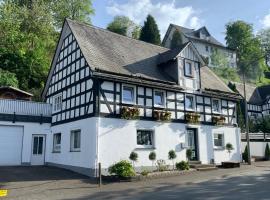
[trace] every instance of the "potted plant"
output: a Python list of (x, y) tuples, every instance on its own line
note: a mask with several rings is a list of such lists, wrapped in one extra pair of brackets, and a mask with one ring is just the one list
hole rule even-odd
[(171, 118), (171, 112), (167, 111), (159, 110), (155, 110), (153, 114), (153, 117), (158, 121), (169, 121)]
[(174, 169), (174, 160), (177, 156), (174, 150), (170, 150), (168, 153), (168, 156), (169, 160), (172, 160), (173, 166), (173, 171)]
[(153, 152), (150, 152), (149, 156), (149, 160), (153, 161), (152, 162), (152, 168), (153, 170), (154, 162), (156, 159), (156, 154), (153, 150)]
[(186, 152), (186, 156), (189, 162), (191, 160), (192, 156), (192, 150), (191, 149), (187, 149)]
[(231, 143), (227, 143), (225, 147), (225, 148), (228, 152), (229, 153), (229, 157), (230, 159), (230, 154), (233, 149), (234, 149), (232, 144)]
[(136, 107), (122, 107), (121, 110), (121, 118), (124, 119), (130, 120), (131, 119), (138, 119), (140, 114), (139, 109)]
[(133, 163), (133, 167), (135, 171), (135, 163), (138, 159), (138, 154), (135, 152), (131, 152), (129, 158)]
[(270, 160), (270, 149), (268, 144), (267, 142), (265, 149), (265, 160), (268, 160), (266, 161)]
[(188, 123), (198, 124), (199, 123), (200, 115), (199, 113), (194, 112), (190, 112), (185, 114), (185, 118)]
[(217, 125), (224, 125), (225, 123), (226, 118), (223, 116), (218, 116), (214, 115), (213, 117), (212, 115), (212, 122)]

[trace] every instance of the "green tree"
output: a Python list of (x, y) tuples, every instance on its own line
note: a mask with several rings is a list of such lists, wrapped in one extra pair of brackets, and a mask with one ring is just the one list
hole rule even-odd
[(15, 74), (13, 73), (9, 73), (11, 72), (5, 71), (0, 69), (0, 86), (12, 86), (17, 88), (18, 86), (18, 81)]
[(153, 169), (154, 162), (156, 159), (156, 154), (153, 150), (153, 152), (150, 152), (149, 156), (149, 160), (153, 161), (152, 162), (152, 167)]
[(173, 49), (178, 47), (181, 46), (183, 42), (182, 41), (182, 37), (179, 31), (177, 30), (175, 31), (174, 31), (170, 45), (170, 48)]
[(237, 21), (226, 24), (226, 35), (225, 39), (228, 47), (236, 50), (238, 56), (238, 60), (237, 64), (240, 75), (244, 73), (249, 80), (257, 80), (261, 78), (264, 67), (265, 68), (263, 56), (263, 52), (260, 46), (260, 42), (258, 38), (254, 36), (253, 32), (253, 28), (251, 24), (248, 24), (243, 21)]
[(138, 154), (135, 152), (131, 152), (129, 158), (133, 163), (133, 167), (135, 168), (135, 163), (138, 159)]
[(171, 159), (173, 164), (173, 170), (174, 168), (174, 160), (177, 156), (174, 150), (170, 150), (168, 153), (168, 157), (170, 161)]
[(131, 37), (137, 39), (139, 38), (140, 30), (140, 26), (139, 26), (129, 19), (128, 17), (124, 16), (116, 16), (112, 22), (108, 24), (107, 29), (111, 31), (122, 35)]
[(144, 22), (144, 26), (142, 27), (140, 36), (140, 40), (150, 43), (158, 45), (160, 45), (161, 42), (160, 37), (160, 33), (157, 25), (154, 18), (150, 15), (148, 15), (146, 21)]
[(267, 142), (265, 149), (265, 160), (270, 160), (270, 149), (268, 144)]
[(94, 14), (94, 10), (92, 6), (92, 0), (57, 0), (59, 1), (50, 0), (50, 6), (53, 14), (54, 20), (54, 25), (59, 29), (61, 28), (65, 18), (69, 18), (75, 20), (84, 22), (89, 23), (91, 23), (91, 19), (90, 16)]

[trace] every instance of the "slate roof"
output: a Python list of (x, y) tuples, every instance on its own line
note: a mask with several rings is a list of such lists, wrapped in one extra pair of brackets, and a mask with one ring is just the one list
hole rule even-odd
[[(162, 71), (158, 64), (171, 59), (178, 54), (186, 46), (184, 45), (176, 50), (172, 50), (159, 46), (151, 44), (120, 35), (101, 28), (67, 19), (67, 22), (77, 41), (87, 62), (93, 71), (104, 71), (121, 74), (122, 75), (129, 75), (141, 77), (154, 80), (173, 82), (173, 80)], [(202, 67), (201, 70), (202, 84), (202, 88), (223, 91), (233, 93), (233, 91), (228, 88), (224, 82), (220, 79), (207, 67)]]
[(26, 96), (31, 97), (34, 95), (32, 94), (27, 92), (19, 89), (12, 86), (1, 86), (0, 89), (0, 91), (9, 90), (13, 91), (18, 92)]
[(191, 40), (196, 40), (204, 42), (213, 44), (221, 47), (226, 48), (225, 46), (213, 37), (214, 36), (209, 35), (208, 39), (203, 39), (199, 38), (198, 32), (199, 33), (202, 29), (206, 29), (207, 33), (209, 31), (205, 28), (207, 27), (202, 27), (196, 30), (187, 28), (173, 24), (170, 25), (174, 27), (179, 31), (182, 32), (185, 36)]

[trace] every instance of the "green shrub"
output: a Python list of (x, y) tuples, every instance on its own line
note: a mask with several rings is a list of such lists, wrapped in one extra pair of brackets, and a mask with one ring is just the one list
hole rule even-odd
[(174, 170), (174, 160), (177, 156), (174, 150), (170, 150), (168, 153), (168, 157), (171, 161), (172, 159), (173, 168)]
[(189, 170), (190, 167), (189, 166), (188, 162), (184, 161), (182, 161), (177, 163), (176, 164), (176, 168), (179, 170)]
[(192, 150), (191, 149), (187, 149), (186, 152), (186, 156), (189, 161), (191, 160), (192, 156)]
[(265, 160), (270, 160), (270, 149), (268, 144), (267, 142), (265, 149)]
[(135, 163), (138, 159), (138, 154), (136, 152), (132, 151), (129, 156), (129, 158), (132, 162), (133, 163), (133, 167), (135, 167)]
[(154, 162), (156, 159), (156, 153), (153, 151), (149, 153), (149, 160), (153, 161), (152, 162), (152, 167), (153, 169)]
[(120, 161), (109, 167), (109, 172), (110, 174), (114, 174), (120, 177), (131, 177), (136, 175), (136, 174), (130, 162), (125, 160), (121, 160), (123, 161)]
[(246, 162), (248, 162), (248, 149), (247, 144), (244, 151), (242, 154), (242, 159)]
[(149, 171), (147, 170), (143, 170), (141, 173), (142, 176), (147, 176), (149, 173)]

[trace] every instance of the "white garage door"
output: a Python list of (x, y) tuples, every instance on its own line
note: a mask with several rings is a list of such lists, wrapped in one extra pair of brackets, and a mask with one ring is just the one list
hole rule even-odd
[(0, 165), (20, 165), (21, 163), (22, 143), (23, 133), (23, 129), (22, 127), (10, 126), (6, 126), (0, 125)]

